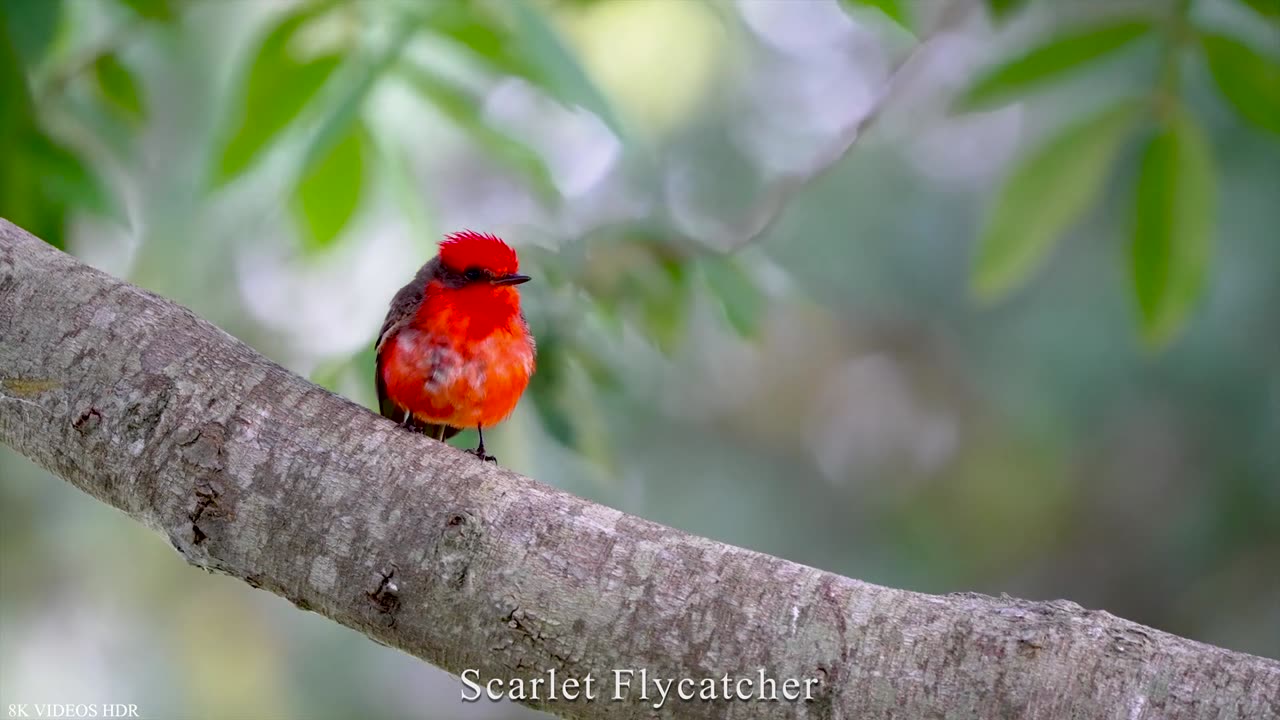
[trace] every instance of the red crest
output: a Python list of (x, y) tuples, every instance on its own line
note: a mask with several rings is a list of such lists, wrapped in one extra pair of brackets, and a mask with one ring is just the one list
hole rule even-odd
[(496, 276), (515, 274), (518, 270), (518, 259), (515, 250), (501, 239), (491, 234), (465, 230), (447, 235), (439, 245), (439, 252), (442, 263), (453, 271), (461, 272), (471, 267), (477, 267), (489, 271)]

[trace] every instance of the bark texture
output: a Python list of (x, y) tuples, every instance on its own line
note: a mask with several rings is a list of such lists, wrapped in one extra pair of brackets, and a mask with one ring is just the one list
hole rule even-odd
[(410, 432), (287, 371), (184, 308), (92, 269), (0, 219), (0, 440), (85, 491), (160, 532), (189, 563), (234, 576), (455, 673), (475, 667), (483, 678), (592, 675), (607, 689), (615, 668), (647, 669), (651, 678), (757, 677), (821, 679), (811, 702), (667, 700), (659, 712), (638, 698), (533, 704), (572, 717), (809, 718), (1272, 718), (1280, 716), (1280, 663), (1193, 642), (1066, 601), (1040, 602), (966, 594), (934, 596), (880, 587), (677, 531), (561, 492)]

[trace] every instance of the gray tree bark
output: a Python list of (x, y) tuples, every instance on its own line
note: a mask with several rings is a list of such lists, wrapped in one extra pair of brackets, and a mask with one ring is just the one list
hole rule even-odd
[[(529, 703), (568, 717), (817, 718), (1272, 718), (1280, 716), (1280, 663), (1194, 642), (1064, 601), (1043, 603), (962, 593), (940, 597), (880, 587), (687, 534), (580, 499), (426, 439), (292, 374), (181, 306), (98, 272), (0, 219), (0, 440), (81, 489), (160, 532), (189, 563), (234, 576), (457, 674), (473, 668), (481, 678), (595, 677), (597, 700), (543, 701)], [(647, 701), (638, 697), (638, 674), (627, 699), (612, 701), (614, 669), (646, 669), (651, 678), (757, 679), (761, 670), (777, 681), (816, 679), (811, 700), (683, 701), (669, 695), (659, 712), (653, 683)]]

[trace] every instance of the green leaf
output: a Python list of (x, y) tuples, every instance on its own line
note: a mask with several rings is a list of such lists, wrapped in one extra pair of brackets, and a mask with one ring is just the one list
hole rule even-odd
[(238, 102), (234, 102), (237, 114), (231, 121), (232, 128), (218, 158), (215, 181), (220, 184), (243, 172), (299, 114), (325, 83), (341, 60), (338, 54), (330, 54), (308, 60), (300, 60), (293, 55), (289, 46), (298, 30), (318, 13), (328, 9), (328, 4), (306, 6), (285, 17), (265, 38), (258, 48), (248, 69)]
[(690, 285), (688, 276), (683, 265), (676, 262), (667, 262), (645, 272), (642, 281), (642, 296), (640, 302), (640, 323), (648, 335), (664, 353), (670, 354), (676, 350), (683, 338), (690, 301)]
[[(6, 6), (0, 6), (5, 8), (0, 13), (0, 98), (5, 99), (0, 104), (0, 148), (7, 149), (20, 147), (19, 136), (34, 128), (35, 122), (28, 80), (23, 62), (16, 42), (12, 41), (9, 30), (12, 19), (10, 15), (11, 9)], [(3, 156), (8, 157), (8, 151)]]
[(898, 25), (905, 29), (910, 30), (912, 26), (906, 1), (902, 0), (840, 0), (847, 8), (858, 7), (869, 7), (878, 10)]
[(1101, 189), (1119, 145), (1133, 126), (1137, 108), (1132, 102), (1109, 109), (1065, 130), (1019, 162), (1001, 188), (979, 239), (972, 279), (973, 290), (980, 299), (991, 300), (1002, 296), (1021, 285), (1042, 263), (1056, 240), (1091, 206)]
[(23, 227), (56, 247), (63, 248), (66, 223), (71, 214), (78, 211), (90, 212), (119, 221), (125, 217), (115, 197), (95, 171), (70, 150), (54, 141), (38, 130), (29, 129), (22, 134), (6, 138), (0, 149), (6, 152), (5, 161), (0, 164), (0, 215)]
[(1216, 179), (1210, 146), (1203, 132), (1190, 115), (1180, 109), (1145, 146), (1137, 188), (1136, 220), (1131, 252), (1133, 279), (1144, 339), (1153, 346), (1165, 345), (1183, 327), (1191, 309), (1201, 294), (1210, 259), (1216, 200)]
[(120, 0), (140, 17), (150, 20), (164, 21), (171, 20), (174, 16), (174, 8), (170, 0)]
[(30, 67), (36, 65), (42, 58), (55, 37), (61, 16), (62, 0), (1, 0), (0, 5), (0, 18), (4, 19), (0, 24), (6, 26), (6, 38), (0, 38), (0, 41), (11, 41), (23, 65)]
[(1151, 31), (1154, 25), (1148, 20), (1126, 19), (1082, 29), (1075, 29), (1050, 39), (1015, 58), (986, 71), (962, 94), (956, 104), (961, 110), (972, 110), (993, 105), (1042, 86), (1122, 48)]
[(405, 64), (400, 69), (402, 74), (419, 94), (470, 136), (476, 146), (522, 176), (545, 201), (556, 201), (559, 196), (546, 163), (533, 148), (488, 124), (483, 117), (480, 97), (450, 80), (416, 64)]
[(759, 290), (743, 270), (732, 258), (717, 258), (702, 264), (703, 274), (709, 289), (719, 301), (729, 322), (741, 336), (750, 336), (754, 334), (758, 326), (763, 304)]
[(987, 0), (986, 4), (989, 12), (993, 18), (998, 22), (1006, 21), (1013, 14), (1021, 10), (1027, 4), (1027, 0)]
[(293, 194), (292, 203), (295, 215), (302, 226), (305, 248), (312, 251), (325, 249), (331, 245), (352, 218), (359, 206), (365, 182), (366, 131), (361, 123), (352, 123), (346, 133), (304, 173)]
[(1265, 56), (1233, 38), (1217, 34), (1206, 34), (1202, 41), (1211, 73), (1219, 90), (1242, 118), (1267, 131), (1280, 134), (1280, 64), (1273, 58)]
[(1280, 0), (1243, 0), (1246, 4), (1258, 13), (1270, 19), (1280, 19)]
[(11, 22), (24, 16), (15, 10), (32, 10), (21, 3), (0, 3), (0, 160), (0, 215), (21, 226), (56, 247), (64, 247), (66, 221), (73, 210), (85, 210), (117, 218), (123, 215), (115, 200), (96, 173), (84, 164), (77, 155), (54, 141), (38, 127), (24, 66), (16, 43), (11, 40)]
[(94, 171), (83, 163), (76, 154), (40, 134), (31, 140), (27, 148), (33, 169), (47, 196), (62, 201), (72, 208), (81, 209), (119, 220), (123, 218), (123, 214), (112, 195)]
[(139, 87), (131, 72), (122, 64), (115, 53), (108, 53), (101, 56), (94, 64), (94, 73), (100, 91), (105, 100), (131, 120), (139, 120), (144, 116), (145, 112)]
[(35, 122), (25, 69), (8, 29), (12, 7), (0, 4), (0, 99), (0, 159), (0, 216), (12, 221), (57, 247), (61, 247), (62, 211), (48, 208), (32, 178), (38, 177), (28, 158), (29, 138), (36, 133)]

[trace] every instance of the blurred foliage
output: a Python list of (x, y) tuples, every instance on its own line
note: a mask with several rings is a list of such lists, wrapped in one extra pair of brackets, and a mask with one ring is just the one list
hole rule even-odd
[[(212, 167), (212, 180), (221, 185), (249, 170), (288, 133), (310, 132), (311, 141), (296, 172), (291, 204), (305, 248), (321, 253), (340, 237), (361, 207), (370, 163), (378, 162), (359, 119), (370, 92), (392, 69), (499, 161), (523, 176), (549, 204), (558, 198), (539, 153), (483, 120), (476, 94), (447, 75), (404, 56), (409, 39), (427, 33), (456, 44), (473, 64), (491, 73), (519, 76), (566, 105), (583, 107), (597, 115), (624, 141), (635, 137), (573, 56), (541, 8), (533, 3), (454, 0), (426, 3), (350, 3), (337, 0), (311, 0), (278, 14), (246, 54)], [(1280, 62), (1245, 42), (1193, 23), (1191, 1), (1178, 0), (1056, 31), (982, 73), (956, 101), (960, 111), (980, 110), (1045, 89), (1069, 74), (1082, 72), (1141, 41), (1161, 44), (1163, 67), (1154, 70), (1147, 124), (1164, 133), (1171, 123), (1192, 136), (1200, 119), (1180, 94), (1180, 67), (1198, 55), (1207, 63), (1225, 99), (1240, 116), (1271, 132), (1280, 132)], [(31, 100), (27, 78), (38, 72), (58, 27), (61, 0), (13, 0), (4, 5), (5, 47), (0, 68), (5, 84), (6, 179), (0, 190), (0, 211), (60, 246), (68, 213), (76, 208), (120, 216), (111, 192), (87, 156), (62, 141), (41, 120)], [(1055, 190), (1110, 173), (1127, 144), (1070, 127), (1032, 153), (1010, 173), (1009, 188), (994, 205), (975, 255), (974, 286), (980, 298), (997, 299), (1026, 283), (1066, 231), (1090, 211), (1094, 199)], [(1168, 236), (1170, 257), (1196, 258), (1204, 278), (1215, 224), (1211, 203), (1200, 203), (1197, 218), (1171, 204), (1140, 202), (1130, 254), (1143, 336), (1160, 346), (1177, 336), (1204, 284), (1166, 280), (1164, 274), (1190, 271), (1159, 260), (1146, 229), (1187, 223), (1200, 230)], [(130, 123), (145, 122), (145, 94), (117, 48), (109, 44), (44, 76), (40, 92), (56, 92), (79, 76), (96, 87), (99, 101)], [(135, 17), (118, 19), (128, 31), (137, 21), (174, 22), (184, 10), (182, 0), (120, 0)], [(679, 300), (657, 292), (642, 321), (666, 347), (672, 343)], [(849, 9), (873, 8), (907, 29), (913, 26), (912, 4), (906, 0), (844, 0)], [(988, 0), (990, 15), (1003, 22), (1026, 10), (1026, 2)], [(1169, 171), (1214, 174), (1212, 148), (1195, 165), (1172, 163)], [(1277, 21), (1272, 0), (1240, 0), (1271, 22)], [(1212, 177), (1185, 179), (1187, 184), (1211, 188)], [(1163, 220), (1151, 217), (1157, 206), (1169, 208)], [(1089, 146), (1083, 158), (1059, 164)], [(367, 28), (393, 29), (379, 38)], [(1133, 139), (1134, 125), (1119, 140)]]
[[(1203, 139), (1197, 113), (1186, 105), (1180, 80), (1188, 56), (1203, 55), (1225, 99), (1243, 118), (1273, 132), (1280, 131), (1280, 61), (1192, 22), (1192, 0), (1149, 4), (1146, 18), (1106, 18), (1087, 27), (1059, 30), (1016, 57), (996, 64), (978, 77), (961, 97), (960, 106), (968, 110), (1030, 93), (1065, 74), (1078, 71), (1143, 39), (1162, 45), (1161, 66), (1152, 70), (1149, 123), (1162, 140), (1153, 141), (1138, 185), (1131, 258), (1134, 287), (1144, 339), (1160, 348), (1179, 334), (1203, 289), (1216, 225), (1212, 196), (1215, 171), (1212, 150)], [(994, 205), (975, 258), (974, 286), (980, 297), (999, 298), (1026, 282), (1041, 265), (1055, 242), (1093, 207), (1093, 198), (1079, 196), (1083, 188), (1097, 188), (1124, 151), (1110, 122), (1096, 128), (1067, 128), (1013, 169), (1001, 199)], [(1008, 3), (990, 1), (994, 14), (1007, 15)], [(1264, 0), (1252, 0), (1249, 5), (1266, 14)]]
[[(185, 0), (2, 0), (0, 17), (0, 215), (131, 280), (176, 299), (326, 388), (371, 405), (372, 339), (388, 297), (432, 251), (433, 237), (468, 223), (512, 237), (534, 282), (520, 289), (538, 346), (538, 370), (517, 415), (487, 439), (506, 465), (659, 522), (886, 584), (936, 592), (968, 589), (1073, 599), (1167, 629), (1261, 653), (1280, 648), (1273, 558), (1280, 542), (1280, 383), (1272, 241), (1280, 101), (1276, 0), (1176, 0), (1124, 3), (985, 0), (986, 19), (955, 31), (983, 52), (947, 45), (936, 114), (902, 96), (849, 158), (823, 151), (882, 89), (883, 75), (934, 38), (944, 4), (928, 0), (833, 0), (817, 3), (631, 0), (314, 0), (226, 3)], [(177, 709), (194, 697), (215, 716), (406, 716), (456, 696), (453, 680), (418, 698), (422, 668), (304, 614), (178, 574), (162, 560), (92, 567), (75, 545), (101, 531), (94, 508), (41, 487), (32, 469), (0, 456), (3, 567), (34, 575), (0, 607), (6, 632), (50, 612), (33, 588), (60, 587), (98, 609), (118, 598), (123, 627), (178, 628), (193, 657), (213, 648), (191, 679), (180, 668), (156, 682)], [(811, 176), (750, 244), (741, 242), (777, 183)], [(334, 656), (377, 658), (354, 669)], [(166, 647), (139, 629), (139, 647)], [(113, 553), (132, 559), (132, 534)], [(1161, 353), (1133, 353), (1135, 337)]]
[[(222, 185), (248, 171), (288, 134), (310, 137), (294, 176), (291, 206), (305, 249), (322, 253), (340, 238), (361, 207), (372, 163), (379, 163), (360, 118), (372, 89), (396, 74), (502, 163), (531, 183), (544, 203), (556, 203), (558, 195), (539, 153), (485, 120), (476, 93), (438, 69), (424, 66), (404, 53), (410, 39), (426, 33), (455, 44), (473, 66), (486, 72), (520, 77), (565, 104), (593, 111), (624, 141), (635, 137), (576, 60), (542, 10), (536, 4), (454, 0), (426, 3), (354, 3), (312, 0), (277, 14), (247, 51), (212, 165), (212, 181)], [(1142, 40), (1162, 45), (1162, 68), (1154, 70), (1147, 124), (1166, 134), (1170, 123), (1183, 135), (1197, 136), (1197, 115), (1180, 96), (1180, 66), (1202, 53), (1226, 100), (1245, 119), (1280, 133), (1280, 64), (1241, 41), (1194, 24), (1190, 2), (1153, 3), (1140, 15), (1105, 16), (1089, 25), (1059, 29), (979, 75), (956, 102), (961, 111), (979, 110), (1045, 89), (1069, 74), (1082, 72)], [(1095, 126), (1065, 129), (1013, 168), (1006, 189), (995, 202), (975, 253), (974, 286), (980, 298), (996, 299), (1023, 285), (1043, 264), (1058, 239), (1093, 208), (1096, 191), (1122, 154), (1137, 125), (1108, 120)], [(84, 155), (56, 140), (35, 112), (25, 80), (38, 69), (57, 28), (61, 2), (14, 0), (4, 6), (6, 46), (2, 71), (8, 88), (4, 124), (9, 149), (0, 212), (60, 245), (68, 213), (74, 208), (119, 215), (108, 186)], [(1213, 203), (1155, 203), (1149, 190), (1136, 207), (1131, 259), (1143, 336), (1160, 346), (1177, 336), (1205, 283), (1185, 279), (1207, 276)], [(96, 86), (99, 101), (131, 124), (145, 121), (144, 92), (116, 46), (106, 45), (82, 58), (90, 73), (72, 64), (47, 74), (44, 83), (52, 93), (79, 76)], [(665, 281), (654, 275), (638, 322), (668, 350), (678, 339), (685, 283), (669, 265)], [(127, 30), (137, 21), (173, 22), (184, 11), (180, 0), (130, 0), (123, 3), (136, 17), (118, 19)], [(905, 28), (913, 27), (912, 6), (904, 0), (845, 0), (848, 8), (872, 7)], [(1168, 172), (1214, 175), (1212, 149), (1205, 147), (1195, 163), (1171, 162)], [(742, 274), (717, 271), (708, 276), (720, 290), (736, 282), (735, 296), (751, 296)], [(1023, 2), (988, 0), (992, 16), (1005, 22), (1026, 8)], [(1212, 177), (1167, 180), (1173, 186), (1213, 187)], [(735, 328), (750, 329), (742, 310), (727, 306)], [(1253, 0), (1249, 6), (1275, 19), (1265, 0)], [(1195, 227), (1154, 237), (1157, 227)]]

